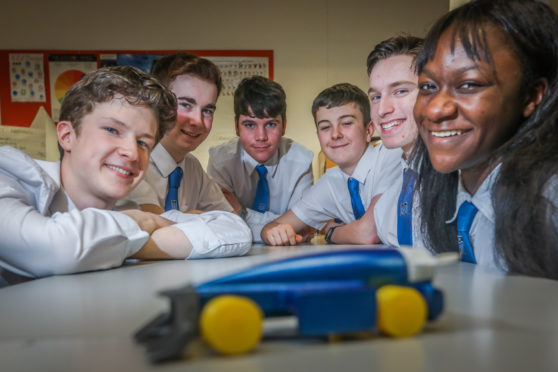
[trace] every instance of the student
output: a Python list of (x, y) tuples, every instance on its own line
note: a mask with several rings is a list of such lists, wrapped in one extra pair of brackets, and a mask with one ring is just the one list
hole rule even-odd
[(436, 22), (425, 39), (424, 49), (418, 54), (419, 92), (414, 112), (421, 138), (417, 162), (420, 166), (418, 185), (422, 205), (427, 205), (422, 214), (426, 245), (436, 252), (459, 249), (463, 260), (491, 268), (497, 267), (507, 272), (558, 279), (558, 177), (558, 115), (557, 109), (558, 59), (558, 18), (549, 6), (537, 1), (477, 0), (455, 9)]
[(354, 85), (345, 83), (335, 85), (322, 91), (315, 99), (312, 106), (312, 111), (322, 152), (338, 166), (329, 170), (305, 193), (300, 201), (284, 214), (264, 227), (261, 238), (269, 245), (293, 245), (302, 240), (299, 232), (308, 226), (320, 229), (330, 220), (336, 218), (347, 224), (361, 218), (375, 196), (382, 193), (392, 185), (400, 173), (400, 150), (390, 150), (383, 147), (373, 147), (369, 145), (372, 133), (370, 122), (370, 105), (366, 93)]
[(283, 137), (286, 127), (286, 96), (282, 87), (277, 83), (258, 75), (242, 80), (235, 92), (234, 101), (235, 123), (237, 138), (209, 150), (208, 174), (219, 183), (231, 205), (240, 213), (251, 228), (254, 242), (261, 242), (261, 231), (264, 226), (284, 213), (296, 203), (313, 182), (312, 165), (313, 153), (290, 139)]
[[(139, 207), (143, 210), (158, 213), (171, 209), (177, 209), (183, 212), (191, 211), (196, 212), (219, 210), (231, 212), (234, 210), (227, 201), (216, 182), (210, 179), (199, 162), (190, 152), (196, 149), (209, 135), (212, 125), (217, 100), (222, 87), (220, 71), (211, 61), (185, 52), (179, 52), (164, 57), (156, 62), (152, 72), (156, 77), (176, 95), (178, 101), (177, 120), (175, 126), (163, 136), (160, 143), (154, 148), (150, 158), (150, 164), (143, 182), (123, 202), (119, 203), (119, 208)], [(176, 197), (167, 199), (170, 179), (179, 184), (177, 188)]]
[[(49, 162), (32, 159), (24, 153), (11, 147), (0, 147), (0, 230), (2, 234), (0, 241), (0, 286), (7, 284), (2, 278), (36, 277), (118, 267), (125, 258), (137, 256), (150, 258), (164, 256), (152, 239), (156, 231), (169, 231), (171, 222), (153, 214), (134, 211), (122, 213), (111, 211), (117, 199), (124, 197), (141, 181), (148, 164), (149, 153), (161, 136), (174, 122), (176, 115), (176, 101), (172, 93), (151, 77), (132, 67), (115, 67), (101, 69), (87, 75), (68, 91), (63, 101), (57, 130), (61, 156), (60, 162)], [(181, 244), (189, 244), (188, 239), (178, 237)]]
[(369, 208), (362, 218), (344, 226), (336, 228), (329, 234), (331, 242), (350, 244), (372, 244), (381, 242), (394, 246), (409, 245), (422, 246), (418, 226), (412, 226), (418, 222), (418, 212), (417, 203), (413, 199), (413, 189), (416, 173), (410, 166), (411, 154), (418, 135), (418, 131), (413, 115), (413, 110), (418, 90), (414, 61), (422, 45), (422, 39), (406, 35), (389, 38), (376, 45), (367, 58), (367, 70), (369, 77), (369, 97), (371, 104), (371, 119), (382, 140), (381, 146), (391, 149), (401, 148), (402, 152), (400, 163), (403, 170), (392, 186), (376, 200), (373, 208)]

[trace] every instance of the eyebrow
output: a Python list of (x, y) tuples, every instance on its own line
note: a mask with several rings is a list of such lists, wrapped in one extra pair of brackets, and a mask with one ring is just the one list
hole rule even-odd
[[(398, 86), (407, 85), (412, 85), (416, 86), (417, 84), (417, 82), (402, 80), (401, 81), (397, 81), (392, 83), (387, 86), (391, 89), (394, 88)], [(368, 94), (372, 93), (370, 92), (375, 92), (379, 91), (379, 90), (373, 87), (370, 87), (368, 90)]]
[[(481, 70), (477, 64), (473, 63), (472, 64), (458, 69), (457, 68), (457, 72), (461, 73), (472, 70)], [(423, 68), (422, 73), (423, 73), (427, 75), (432, 76), (434, 72), (434, 70), (431, 70), (427, 68)]]
[[(351, 118), (356, 119), (356, 116), (351, 114), (346, 114), (341, 116), (336, 119), (337, 121), (342, 120), (347, 118)], [(320, 125), (322, 123), (331, 123), (331, 121), (327, 119), (324, 119), (317, 122), (316, 125)]]
[(347, 115), (343, 115), (337, 118), (339, 119), (336, 120), (341, 120), (347, 118), (351, 118), (356, 119), (356, 116), (351, 114), (345, 114)]
[[(189, 103), (196, 105), (197, 103), (197, 102), (194, 98), (186, 96), (180, 96), (182, 97), (177, 97), (177, 100), (180, 101), (186, 101)], [(209, 104), (205, 106), (204, 107), (204, 108), (208, 108), (216, 110), (216, 105), (214, 104)]]

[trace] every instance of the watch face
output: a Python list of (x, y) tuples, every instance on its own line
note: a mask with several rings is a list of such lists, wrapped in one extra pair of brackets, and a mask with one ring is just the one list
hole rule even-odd
[(331, 237), (333, 233), (333, 232), (337, 226), (333, 226), (326, 232), (325, 239), (327, 243), (331, 244)]

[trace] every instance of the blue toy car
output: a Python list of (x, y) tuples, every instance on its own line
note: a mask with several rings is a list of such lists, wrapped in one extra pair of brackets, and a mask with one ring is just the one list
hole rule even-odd
[(160, 315), (135, 334), (136, 341), (147, 343), (150, 361), (157, 362), (180, 356), (183, 348), (192, 338), (200, 336), (216, 350), (224, 354), (236, 354), (250, 351), (258, 344), (262, 336), (262, 324), (265, 317), (294, 316), (298, 319), (298, 336), (323, 336), (348, 334), (365, 331), (378, 331), (394, 337), (410, 336), (419, 332), (427, 320), (435, 320), (443, 311), (443, 294), (431, 284), (435, 266), (441, 261), (449, 258), (435, 258), (424, 250), (403, 248), (379, 248), (375, 247), (337, 250), (303, 255), (263, 264), (198, 285), (163, 292), (171, 301), (171, 312)]

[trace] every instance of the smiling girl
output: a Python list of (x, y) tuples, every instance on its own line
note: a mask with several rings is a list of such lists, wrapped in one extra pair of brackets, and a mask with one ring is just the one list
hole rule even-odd
[(466, 4), (443, 16), (432, 28), (426, 38), (424, 48), (417, 58), (419, 77), (419, 92), (414, 112), (420, 135), (415, 160), (420, 169), (418, 183), (422, 205), (430, 206), (423, 211), (422, 230), (426, 244), (435, 252), (459, 250), (463, 260), (487, 267), (497, 267), (508, 272), (558, 279), (558, 125), (557, 112), (558, 17), (548, 6), (536, 1), (477, 0)]

